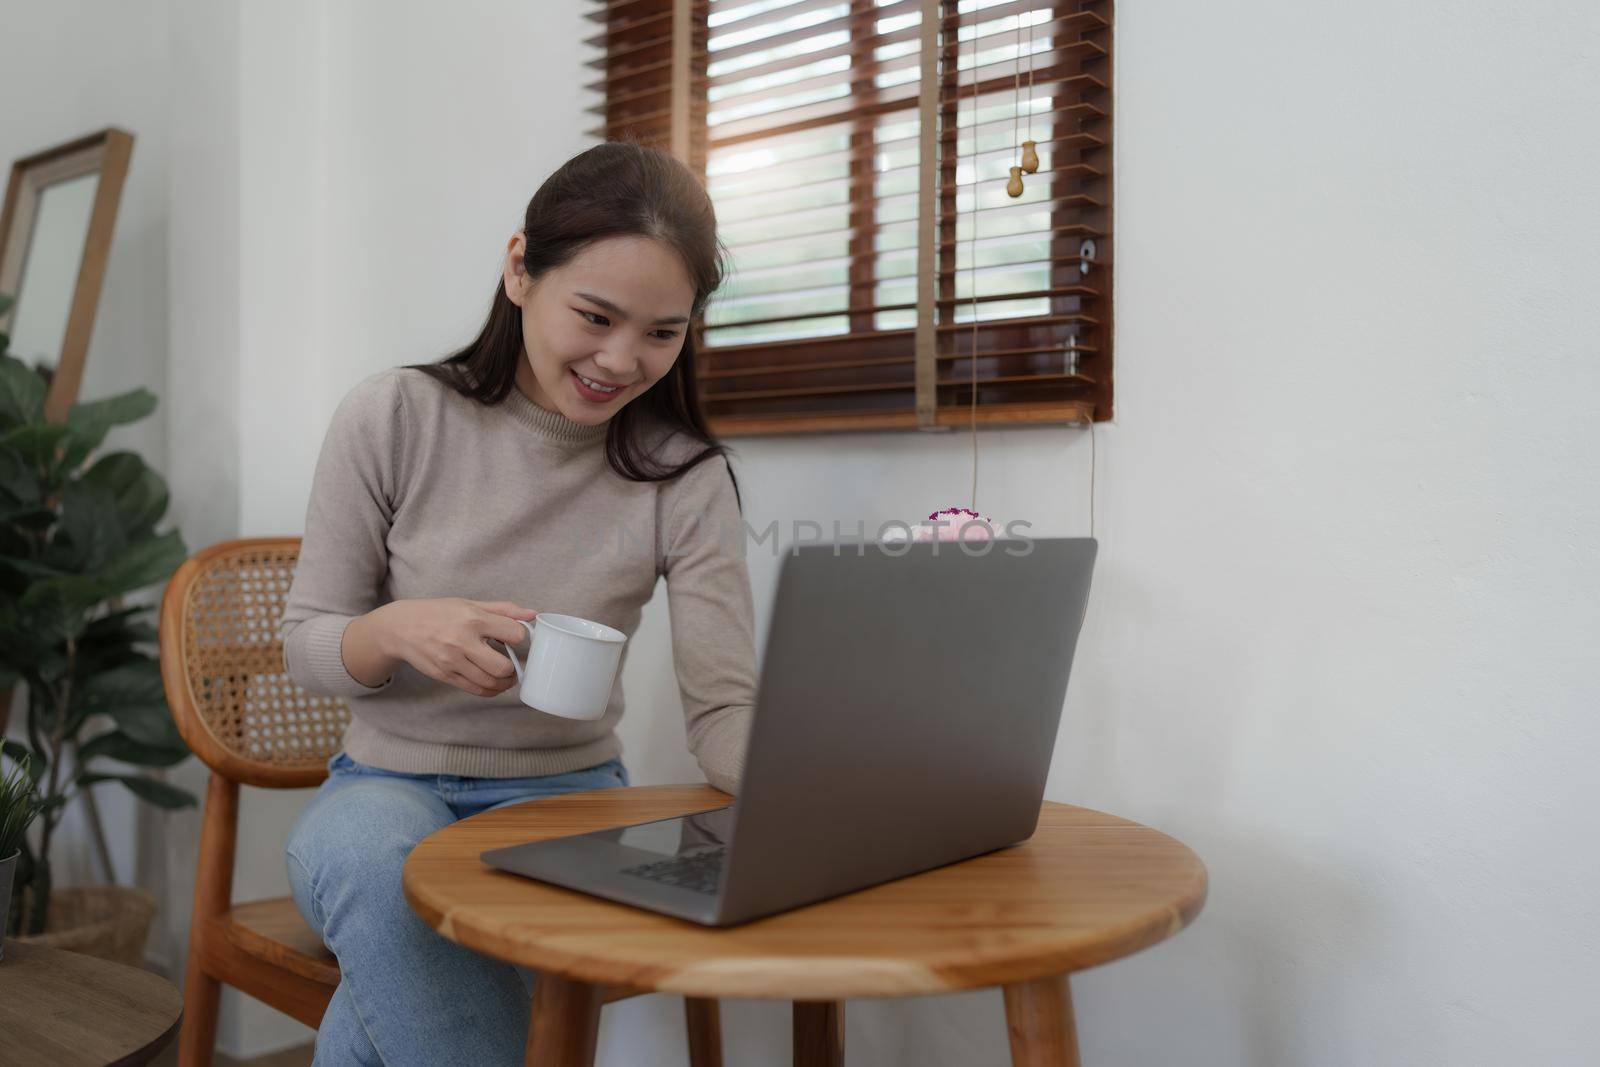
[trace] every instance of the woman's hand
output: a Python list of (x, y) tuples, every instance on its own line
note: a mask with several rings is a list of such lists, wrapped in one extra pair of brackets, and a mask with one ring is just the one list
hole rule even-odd
[(515, 647), (527, 633), (520, 621), (531, 621), (540, 613), (509, 602), (490, 602), (453, 598), (414, 598), (394, 601), (352, 621), (346, 629), (342, 651), (347, 670), (362, 684), (379, 685), (402, 660), (429, 677), (482, 697), (495, 696), (516, 684), (515, 669), (506, 656), (485, 642), (491, 638)]

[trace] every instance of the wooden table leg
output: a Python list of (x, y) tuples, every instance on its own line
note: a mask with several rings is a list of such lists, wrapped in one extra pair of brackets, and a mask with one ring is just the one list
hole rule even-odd
[(1081, 1067), (1069, 981), (1067, 974), (1052, 977), (1005, 985), (1003, 991), (1013, 1067)]
[(713, 998), (685, 997), (685, 1004), (690, 1067), (722, 1067), (721, 1035), (719, 1001)]
[(793, 1067), (844, 1067), (844, 1003), (840, 1001), (795, 1001), (793, 1007)]
[(604, 990), (600, 985), (571, 979), (554, 973), (540, 972), (535, 987), (525, 1060), (528, 1067), (592, 1067), (596, 1050), (600, 1013)]

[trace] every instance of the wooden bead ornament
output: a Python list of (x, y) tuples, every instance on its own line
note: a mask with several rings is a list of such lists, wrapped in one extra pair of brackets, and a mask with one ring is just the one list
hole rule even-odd
[(1013, 198), (1020, 197), (1024, 190), (1023, 182), (1021, 176), (1022, 166), (1011, 166), (1010, 171), (1010, 178), (1006, 187), (1007, 194)]
[(1037, 172), (1039, 165), (1039, 160), (1036, 150), (1036, 142), (1032, 140), (1025, 140), (1022, 144), (1022, 158), (1021, 169), (1025, 172), (1031, 174)]

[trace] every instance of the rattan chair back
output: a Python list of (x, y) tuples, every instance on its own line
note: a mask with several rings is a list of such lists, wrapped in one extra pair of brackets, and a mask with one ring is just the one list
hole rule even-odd
[(180, 566), (168, 583), (161, 609), (160, 654), (165, 692), (178, 728), (192, 750), (217, 773), (245, 784), (283, 788), (315, 785), (326, 776), (326, 762), (340, 747), (350, 712), (341, 700), (307, 692), (288, 678), (277, 633), (299, 552), (299, 538), (261, 538), (221, 542), (197, 553)]

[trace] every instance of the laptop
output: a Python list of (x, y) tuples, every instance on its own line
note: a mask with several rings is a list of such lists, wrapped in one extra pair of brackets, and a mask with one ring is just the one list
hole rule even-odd
[(736, 925), (1021, 843), (1036, 827), (1078, 635), (1085, 615), (1096, 542), (1090, 538), (1004, 538), (982, 543), (807, 543), (791, 547), (780, 569), (739, 796), (731, 803), (676, 817), (485, 851), (481, 860), (498, 869), (715, 928)]

